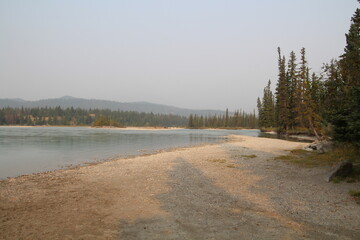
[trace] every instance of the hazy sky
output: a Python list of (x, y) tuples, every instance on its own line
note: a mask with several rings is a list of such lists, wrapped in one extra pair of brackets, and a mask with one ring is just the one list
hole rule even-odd
[(319, 72), (323, 63), (342, 54), (345, 44), (345, 34), (349, 30), (351, 16), (359, 5), (356, 0), (259, 0), (255, 1), (231, 0), (115, 0), (82, 1), (70, 0), (49, 1), (27, 0), (0, 0), (0, 98), (22, 98), (28, 100), (36, 100), (46, 98), (55, 98), (67, 95), (78, 97), (112, 100), (125, 102), (145, 101), (196, 109), (244, 109), (248, 111), (256, 108), (256, 98), (262, 95), (263, 89), (269, 79), (275, 84), (277, 77), (277, 47), (280, 46), (287, 57), (292, 49), (299, 55), (300, 48), (305, 46), (310, 65), (315, 72)]

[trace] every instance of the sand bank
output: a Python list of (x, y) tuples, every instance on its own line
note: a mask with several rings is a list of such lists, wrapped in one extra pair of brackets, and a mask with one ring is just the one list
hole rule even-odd
[(164, 130), (174, 130), (183, 129), (185, 128), (175, 127), (126, 127), (121, 129), (128, 130), (147, 130), (152, 131), (157, 130), (155, 131)]
[(286, 153), (290, 149), (303, 147), (304, 143), (297, 143), (274, 139), (257, 138), (242, 136), (232, 136), (232, 141), (219, 144), (188, 148), (146, 156), (116, 160), (95, 165), (18, 177), (0, 182), (0, 239), (360, 239), (360, 207), (346, 194), (350, 189), (359, 190), (359, 183), (327, 183), (322, 179), (329, 168), (305, 169), (274, 160), (275, 156)]

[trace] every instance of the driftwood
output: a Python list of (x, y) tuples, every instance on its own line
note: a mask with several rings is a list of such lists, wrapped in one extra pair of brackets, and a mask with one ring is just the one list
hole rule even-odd
[(333, 145), (332, 143), (325, 140), (326, 141), (316, 141), (305, 147), (304, 149), (310, 151), (316, 151), (320, 153), (323, 153), (331, 151), (333, 147)]

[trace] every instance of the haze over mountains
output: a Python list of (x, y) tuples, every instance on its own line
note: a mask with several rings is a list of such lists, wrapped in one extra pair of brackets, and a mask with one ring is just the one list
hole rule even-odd
[(162, 114), (173, 114), (183, 116), (189, 116), (190, 114), (205, 115), (215, 115), (224, 114), (224, 111), (216, 110), (196, 110), (180, 108), (172, 106), (151, 103), (145, 102), (120, 102), (104, 100), (90, 99), (86, 99), (78, 98), (70, 96), (63, 96), (65, 97), (50, 99), (45, 99), (34, 101), (27, 101), (19, 98), (13, 99), (0, 99), (0, 108), (9, 107), (15, 108), (26, 107), (55, 107), (59, 106), (62, 108), (70, 108), (70, 107), (86, 109), (105, 109), (125, 111), (132, 111), (149, 113)]

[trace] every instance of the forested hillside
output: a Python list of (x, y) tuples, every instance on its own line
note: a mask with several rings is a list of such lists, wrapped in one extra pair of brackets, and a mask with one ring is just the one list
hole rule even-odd
[(4, 108), (8, 107), (15, 108), (22, 108), (20, 107), (29, 108), (53, 108), (60, 107), (64, 109), (73, 107), (87, 110), (92, 109), (109, 109), (113, 111), (120, 111), (139, 112), (159, 114), (167, 114), (178, 115), (187, 117), (191, 114), (203, 115), (207, 115), (224, 114), (224, 111), (212, 110), (197, 110), (180, 108), (172, 106), (151, 103), (145, 102), (120, 102), (104, 100), (92, 99), (85, 99), (68, 96), (65, 96), (60, 98), (46, 99), (35, 101), (27, 101), (20, 99), (0, 99), (0, 108)]
[(339, 141), (351, 142), (360, 144), (360, 9), (357, 9), (351, 20), (351, 25), (348, 34), (346, 34), (346, 45), (343, 53), (338, 59), (334, 59), (324, 65), (323, 70), (321, 74), (311, 73), (311, 69), (307, 61), (305, 48), (301, 49), (299, 61), (294, 51), (290, 53), (288, 60), (282, 54), (280, 48), (278, 48), (278, 77), (275, 94), (271, 90), (271, 81), (264, 89), (264, 93), (262, 99), (258, 98), (257, 103), (259, 115), (259, 126), (264, 129), (269, 128), (276, 128), (279, 133), (286, 134), (300, 132), (307, 132), (313, 134), (319, 138), (330, 136)]
[(64, 125), (77, 126), (81, 125), (90, 126), (98, 119), (105, 118), (115, 121), (124, 126), (152, 126), (173, 127), (186, 126), (189, 118), (181, 116), (168, 114), (169, 115), (162, 114), (142, 113), (131, 111), (115, 111), (98, 109), (88, 110), (77, 108), (68, 108), (64, 109), (59, 107), (51, 108), (44, 107), (46, 108), (4, 108), (0, 109), (0, 125), (26, 125), (30, 126), (37, 125)]
[(64, 109), (60, 107), (50, 108), (8, 108), (0, 108), (0, 125), (14, 125), (33, 126), (46, 125), (55, 126), (59, 125), (70, 126), (93, 126), (95, 122), (99, 122), (104, 120), (116, 122), (122, 126), (151, 126), (174, 127), (205, 128), (257, 128), (257, 118), (255, 113), (248, 114), (248, 113), (237, 111), (231, 116), (226, 109), (226, 113), (222, 115), (205, 116), (199, 115), (192, 115), (188, 118), (183, 116), (167, 114), (142, 113), (131, 111), (116, 111), (99, 109), (87, 110), (79, 108), (68, 108)]

